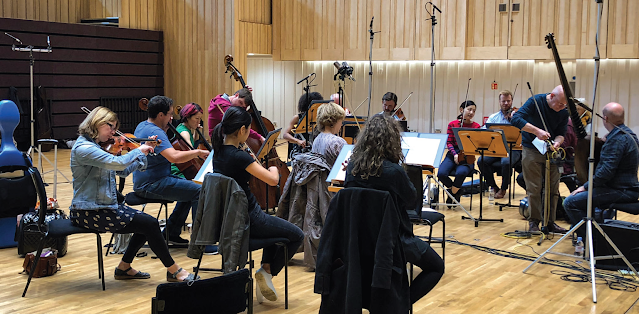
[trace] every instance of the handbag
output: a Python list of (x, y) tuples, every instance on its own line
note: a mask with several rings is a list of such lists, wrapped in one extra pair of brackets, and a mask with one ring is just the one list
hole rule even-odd
[[(38, 224), (39, 215), (37, 211), (33, 212), (29, 212), (22, 216), (19, 226), (17, 230), (16, 240), (18, 243), (18, 254), (22, 257), (28, 252), (32, 252), (37, 250), (39, 242), (43, 234), (39, 229), (39, 222)], [(68, 241), (66, 236), (59, 238), (48, 238), (45, 242), (44, 247), (50, 247), (58, 252), (57, 256), (62, 257), (67, 254), (68, 246)], [(61, 210), (55, 210), (46, 214), (45, 219), (46, 223), (56, 219), (68, 219), (68, 216)]]
[[(54, 274), (62, 268), (57, 262), (57, 250), (52, 250), (50, 251), (42, 252), (40, 259), (34, 271), (33, 276), (35, 278), (50, 276)], [(25, 255), (25, 259), (23, 263), (23, 273), (29, 274), (33, 265), (35, 261), (35, 252), (31, 252)]]

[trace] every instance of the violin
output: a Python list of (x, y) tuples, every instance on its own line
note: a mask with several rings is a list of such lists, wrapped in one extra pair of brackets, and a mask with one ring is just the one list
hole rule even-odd
[(503, 116), (509, 121), (510, 121), (515, 113), (517, 112), (518, 108), (513, 106), (506, 112), (507, 113)]
[[(118, 136), (113, 137), (107, 141), (98, 143), (105, 151), (117, 156), (121, 155), (122, 151), (127, 151), (127, 152), (140, 147), (141, 146), (140, 142), (150, 142), (160, 144), (162, 140), (156, 139), (150, 139), (136, 138), (133, 134), (127, 133), (123, 133), (118, 130), (114, 131)], [(90, 114), (92, 111), (85, 107), (81, 107), (81, 110), (85, 112), (86, 114)]]
[(117, 156), (121, 155), (122, 151), (126, 151), (128, 152), (137, 148), (141, 146), (140, 142), (154, 142), (160, 144), (162, 140), (156, 139), (150, 139), (136, 138), (133, 134), (127, 133), (120, 134), (122, 135), (112, 137), (112, 138), (105, 142), (100, 142), (99, 145), (107, 152)]

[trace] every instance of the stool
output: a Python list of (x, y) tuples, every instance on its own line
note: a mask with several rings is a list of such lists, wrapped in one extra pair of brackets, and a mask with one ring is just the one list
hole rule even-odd
[(613, 211), (614, 219), (617, 219), (617, 212), (620, 211), (628, 213), (634, 215), (638, 215), (639, 213), (639, 202), (635, 201), (637, 202), (627, 203), (614, 203), (609, 206), (607, 210), (609, 210)]
[[(161, 204), (160, 209), (156, 218), (158, 220), (164, 206), (165, 210), (165, 223), (168, 223), (168, 204), (174, 201), (165, 200), (144, 198), (139, 196), (134, 192), (129, 192), (125, 197), (125, 203), (130, 206), (142, 205), (142, 212), (144, 212), (147, 204)], [(165, 240), (168, 247), (169, 244), (169, 237), (168, 232), (165, 227)], [(113, 233), (107, 247), (110, 248), (114, 237)], [(108, 256), (109, 249), (105, 255)]]

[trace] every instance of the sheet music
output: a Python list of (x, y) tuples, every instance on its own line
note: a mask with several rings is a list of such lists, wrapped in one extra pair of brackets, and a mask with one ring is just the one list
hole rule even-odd
[[(334, 180), (336, 181), (343, 182), (345, 181), (346, 171), (344, 168), (345, 167), (340, 166), (340, 169), (337, 174)], [(349, 160), (352, 153), (352, 150), (349, 150), (346, 155), (346, 156), (345, 160), (348, 161)]]
[(405, 156), (405, 163), (413, 165), (434, 165), (437, 153), (437, 149), (433, 149), (438, 147), (440, 143), (440, 139), (412, 137), (403, 137), (401, 145), (403, 149), (407, 149), (408, 153)]
[(200, 169), (196, 175), (196, 176), (191, 180), (199, 184), (202, 184), (204, 180), (206, 174), (214, 172), (213, 171), (213, 159), (214, 153), (210, 152), (209, 156), (207, 158)]

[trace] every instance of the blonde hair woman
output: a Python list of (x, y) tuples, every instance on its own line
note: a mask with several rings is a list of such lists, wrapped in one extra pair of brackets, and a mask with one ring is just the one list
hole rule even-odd
[(332, 167), (346, 141), (337, 135), (342, 127), (342, 123), (345, 118), (345, 110), (340, 106), (333, 102), (329, 102), (320, 106), (318, 110), (317, 123), (317, 127), (320, 132), (313, 141), (312, 152), (320, 154), (324, 157), (328, 165)]

